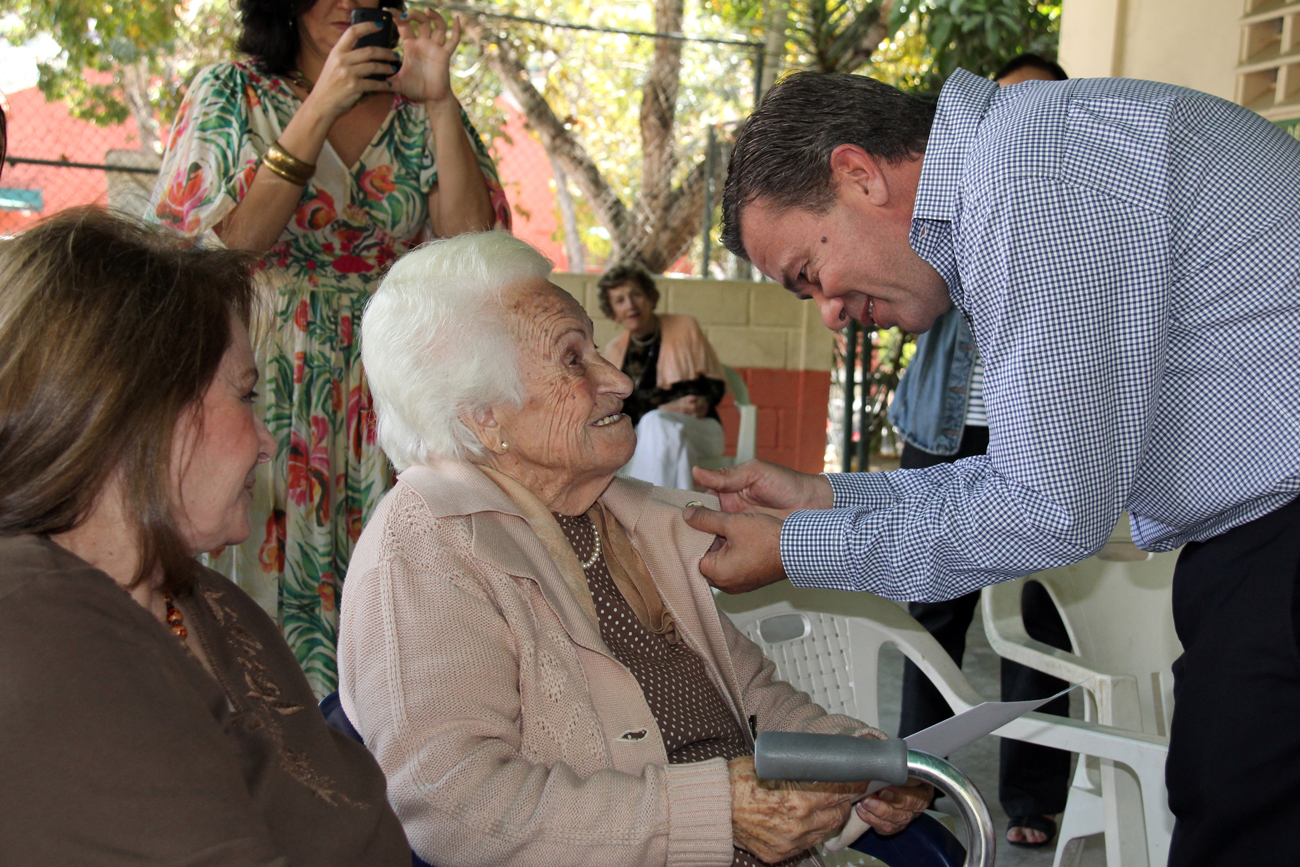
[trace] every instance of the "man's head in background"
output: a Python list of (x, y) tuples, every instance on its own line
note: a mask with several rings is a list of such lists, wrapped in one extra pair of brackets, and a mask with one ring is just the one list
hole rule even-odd
[(1061, 81), (1069, 77), (1060, 65), (1039, 55), (1031, 53), (1022, 53), (1007, 61), (993, 76), (994, 81), (1003, 87), (1029, 80)]

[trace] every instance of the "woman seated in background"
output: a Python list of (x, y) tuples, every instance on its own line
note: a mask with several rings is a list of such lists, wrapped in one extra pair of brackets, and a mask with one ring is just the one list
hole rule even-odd
[(725, 371), (696, 320), (691, 316), (654, 313), (660, 295), (650, 273), (637, 263), (618, 265), (604, 274), (598, 282), (602, 312), (626, 330), (607, 344), (603, 355), (632, 380), (632, 392), (623, 404), (638, 437), (634, 456), (620, 474), (661, 486), (685, 489), (693, 488), (691, 469), (698, 461), (722, 456), (724, 445), (723, 431), (716, 409), (726, 391)]
[(253, 601), (222, 576), (198, 565), (193, 555), (247, 538), (252, 471), (275, 447), (252, 406), (258, 379), (247, 328), (253, 296), (248, 260), (242, 253), (177, 246), (174, 235), (87, 209), (65, 213), (0, 245), (0, 571), (0, 715), (6, 736), (0, 759), (0, 861), (16, 864), (175, 865), (410, 865), (410, 853), (400, 825), (385, 801), (385, 778), (367, 751), (326, 727), (303, 674), (276, 627)]
[[(548, 281), (550, 263), (530, 246), (501, 232), (436, 241), (405, 256), (392, 269), (364, 314), (362, 353), (375, 398), (380, 442), (402, 472), (362, 535), (346, 580), (340, 639), (341, 705), (389, 777), (389, 796), (419, 857), (438, 865), (752, 865), (795, 857), (841, 827), (861, 787), (768, 788), (756, 779), (752, 757), (754, 732), (767, 729), (884, 735), (858, 721), (828, 714), (788, 684), (772, 679), (774, 665), (718, 612), (696, 565), (714, 539), (685, 525), (680, 512), (693, 495), (614, 477), (635, 447), (635, 435), (622, 407), (632, 383), (595, 350), (591, 321), (573, 298)], [(887, 833), (899, 830), (929, 803), (928, 785), (884, 789), (858, 806), (865, 820)]]

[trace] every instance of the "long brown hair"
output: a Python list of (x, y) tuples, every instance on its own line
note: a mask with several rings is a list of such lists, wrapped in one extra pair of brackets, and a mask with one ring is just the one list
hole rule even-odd
[(247, 253), (191, 246), (169, 231), (97, 208), (64, 211), (0, 246), (0, 535), (62, 533), (84, 521), (110, 476), (120, 472), (126, 513), (138, 536), (140, 559), (137, 583), (161, 565), (168, 589), (182, 590), (193, 576), (194, 562), (177, 528), (170, 478), (172, 434), (182, 414), (201, 399), (231, 341), (231, 314), (248, 323), (255, 293)]

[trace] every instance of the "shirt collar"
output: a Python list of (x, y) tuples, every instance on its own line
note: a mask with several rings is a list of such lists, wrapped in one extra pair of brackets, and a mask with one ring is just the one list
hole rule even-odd
[(948, 79), (941, 90), (934, 121), (927, 145), (912, 219), (955, 221), (959, 205), (959, 183), (967, 152), (998, 88), (996, 83), (974, 75), (959, 68)]

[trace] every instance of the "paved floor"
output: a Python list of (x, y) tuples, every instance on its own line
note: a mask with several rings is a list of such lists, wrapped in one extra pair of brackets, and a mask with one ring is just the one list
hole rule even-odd
[[(999, 738), (989, 736), (954, 754), (950, 759), (973, 780), (988, 802), (997, 834), (998, 842), (996, 864), (1000, 867), (1051, 867), (1055, 852), (1054, 845), (1039, 849), (1026, 849), (1005, 843), (1006, 816), (997, 801)], [(999, 659), (989, 646), (977, 615), (968, 634), (963, 671), (973, 687), (989, 700), (999, 697)], [(882, 654), (880, 677), (880, 727), (891, 735), (896, 735), (901, 695), (902, 654), (886, 646)], [(1078, 867), (1104, 867), (1106, 860), (1101, 836), (1084, 841)], [(1075, 716), (1082, 716), (1077, 697), (1072, 707)], [(946, 799), (940, 799), (940, 809), (945, 805)]]

